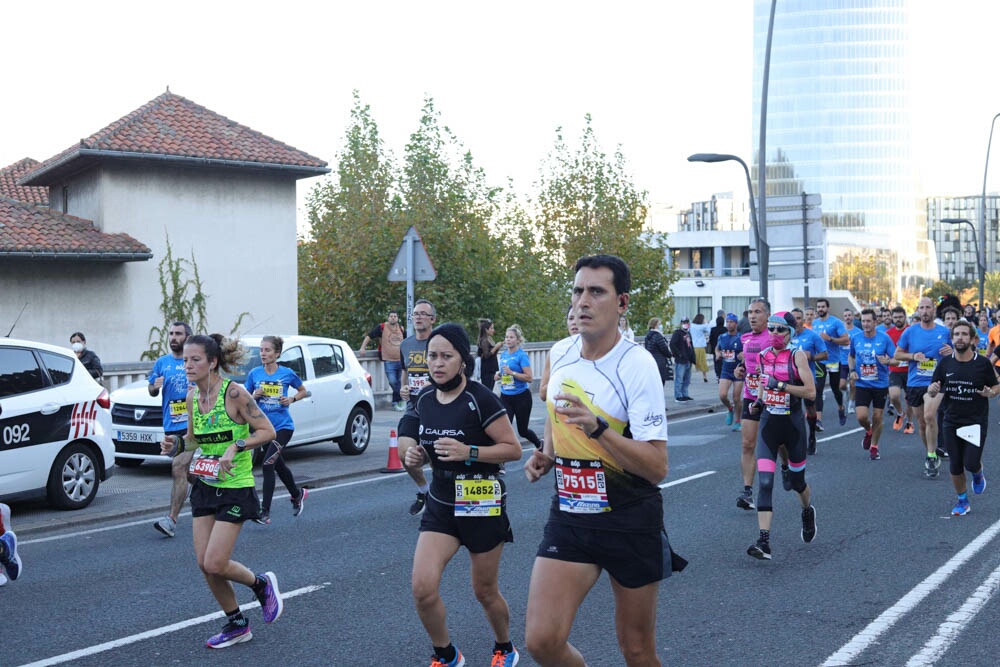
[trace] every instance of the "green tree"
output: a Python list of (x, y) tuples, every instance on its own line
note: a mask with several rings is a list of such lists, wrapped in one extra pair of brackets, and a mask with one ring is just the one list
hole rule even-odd
[(989, 303), (995, 306), (1000, 302), (1000, 272), (990, 272), (985, 274), (984, 287), (984, 300)]
[(581, 256), (602, 253), (615, 254), (628, 263), (632, 273), (632, 288), (629, 316), (640, 331), (650, 316), (669, 317), (673, 310), (667, 293), (676, 277), (668, 265), (666, 235), (645, 229), (647, 217), (647, 193), (637, 188), (627, 170), (626, 162), (620, 146), (610, 158), (600, 148), (588, 113), (579, 145), (574, 149), (567, 145), (561, 129), (557, 129), (555, 145), (543, 166), (537, 205), (537, 225), (540, 235), (539, 256), (552, 267), (562, 267), (552, 277), (561, 279), (567, 287), (567, 301), (573, 263)]
[(305, 333), (342, 338), (357, 343), (374, 323), (382, 321), (389, 308), (404, 306), (405, 284), (387, 282), (387, 274), (406, 227), (398, 219), (399, 201), (394, 184), (395, 172), (369, 108), (354, 91), (354, 102), (343, 148), (338, 154), (336, 178), (316, 186), (307, 198), (308, 217), (312, 230), (311, 238), (302, 240), (299, 245), (299, 327)]

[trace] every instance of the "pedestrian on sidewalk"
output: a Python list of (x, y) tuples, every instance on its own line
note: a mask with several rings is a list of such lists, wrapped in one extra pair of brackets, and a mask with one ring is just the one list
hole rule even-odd
[(477, 354), (480, 364), (480, 381), (488, 390), (493, 391), (495, 380), (495, 376), (499, 369), (497, 354), (503, 345), (503, 341), (497, 342), (493, 340), (495, 330), (493, 320), (486, 318), (479, 318), (479, 333)]
[(707, 363), (707, 352), (708, 338), (711, 332), (711, 325), (705, 322), (705, 316), (701, 313), (697, 313), (689, 329), (695, 354), (695, 369), (703, 375), (703, 382), (707, 383), (708, 364)]
[(674, 402), (683, 402), (693, 400), (689, 394), (692, 366), (695, 362), (695, 354), (691, 336), (689, 332), (690, 324), (690, 319), (686, 316), (681, 319), (681, 326), (673, 332), (669, 345), (675, 363), (674, 384)]
[(654, 317), (649, 320), (648, 326), (648, 330), (644, 338), (644, 346), (650, 353), (656, 362), (662, 384), (670, 379), (671, 373), (670, 362), (671, 354), (668, 342), (662, 332), (661, 323), (660, 318)]
[(403, 329), (396, 309), (392, 309), (388, 312), (386, 321), (375, 326), (364, 338), (359, 350), (360, 355), (364, 353), (370, 340), (378, 340), (378, 351), (388, 381), (392, 390), (391, 403), (393, 408), (398, 411), (403, 411), (406, 406), (400, 395), (402, 370), (400, 351), (400, 345), (405, 337)]

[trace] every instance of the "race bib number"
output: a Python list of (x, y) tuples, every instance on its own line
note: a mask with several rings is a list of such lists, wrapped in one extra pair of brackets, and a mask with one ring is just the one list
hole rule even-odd
[(936, 359), (926, 359), (926, 360), (918, 363), (917, 368), (917, 376), (931, 377), (933, 374), (937, 364)]
[(736, 354), (735, 350), (723, 350), (722, 353), (723, 360), (726, 362), (732, 362), (736, 360)]
[(454, 513), (456, 517), (491, 517), (500, 516), (502, 512), (502, 487), (500, 482), (493, 478), (479, 478), (460, 475), (455, 478), (455, 508)]
[(216, 456), (198, 456), (194, 458), (189, 466), (189, 473), (194, 476), (207, 481), (219, 481), (220, 457)]
[(859, 377), (864, 380), (876, 380), (878, 377), (878, 370), (876, 364), (860, 364), (859, 369), (860, 367)]
[(175, 424), (186, 423), (188, 415), (187, 410), (186, 399), (182, 399), (178, 400), (169, 401), (168, 407), (171, 423)]
[(827, 362), (825, 365), (829, 373), (830, 372), (838, 372), (839, 368), (839, 361), (837, 362)]
[(760, 376), (757, 374), (751, 374), (746, 376), (745, 385), (750, 395), (757, 397), (760, 384)]
[(501, 375), (500, 381), (502, 386), (507, 387), (511, 387), (514, 383), (514, 379), (513, 375), (503, 374), (505, 375)]
[(410, 374), (408, 377), (408, 385), (412, 394), (414, 394), (425, 387), (429, 385), (429, 376), (424, 374), (416, 375)]
[(277, 399), (281, 397), (282, 391), (282, 383), (265, 382), (260, 385), (264, 397), (271, 399)]
[(764, 388), (762, 399), (767, 411), (772, 414), (790, 414), (791, 397), (789, 393), (775, 389), (770, 389)]
[(560, 510), (565, 512), (585, 514), (603, 513), (613, 511), (608, 501), (605, 474), (601, 460), (565, 460), (557, 456), (555, 466), (556, 484)]

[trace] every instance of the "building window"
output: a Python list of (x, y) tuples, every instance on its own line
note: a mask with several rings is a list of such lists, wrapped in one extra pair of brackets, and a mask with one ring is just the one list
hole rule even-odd
[(68, 213), (69, 191), (68, 185), (62, 188), (62, 210), (63, 214)]

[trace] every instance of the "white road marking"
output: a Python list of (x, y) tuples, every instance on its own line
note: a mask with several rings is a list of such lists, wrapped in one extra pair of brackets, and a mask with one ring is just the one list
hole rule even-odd
[(921, 667), (935, 664), (958, 638), (968, 625), (983, 608), (1000, 586), (1000, 566), (990, 574), (990, 575), (973, 593), (958, 610), (951, 614), (939, 627), (936, 635), (927, 641), (922, 650), (911, 658), (907, 663), (907, 667)]
[(707, 471), (669, 482), (666, 482), (659, 485), (659, 488), (667, 488), (691, 481), (717, 473), (713, 470), (711, 471)]
[(854, 660), (905, 615), (911, 611), (925, 598), (944, 583), (947, 579), (1000, 533), (1000, 520), (982, 533), (943, 565), (912, 589), (896, 603), (882, 613), (823, 663), (823, 667), (831, 667), (852, 664)]
[(829, 441), (864, 431), (863, 427), (859, 427), (846, 431), (841, 432), (836, 434), (817, 439), (817, 443), (820, 443)]
[[(181, 621), (173, 624), (99, 644), (93, 646), (23, 665), (20, 667), (47, 667), (90, 656), (117, 648), (174, 632), (224, 617), (224, 613), (221, 611)], [(329, 585), (329, 581), (322, 584), (307, 586), (284, 593), (280, 596), (285, 600), (322, 589)], [(241, 605), (240, 609), (244, 611), (258, 607), (260, 603), (256, 602)]]

